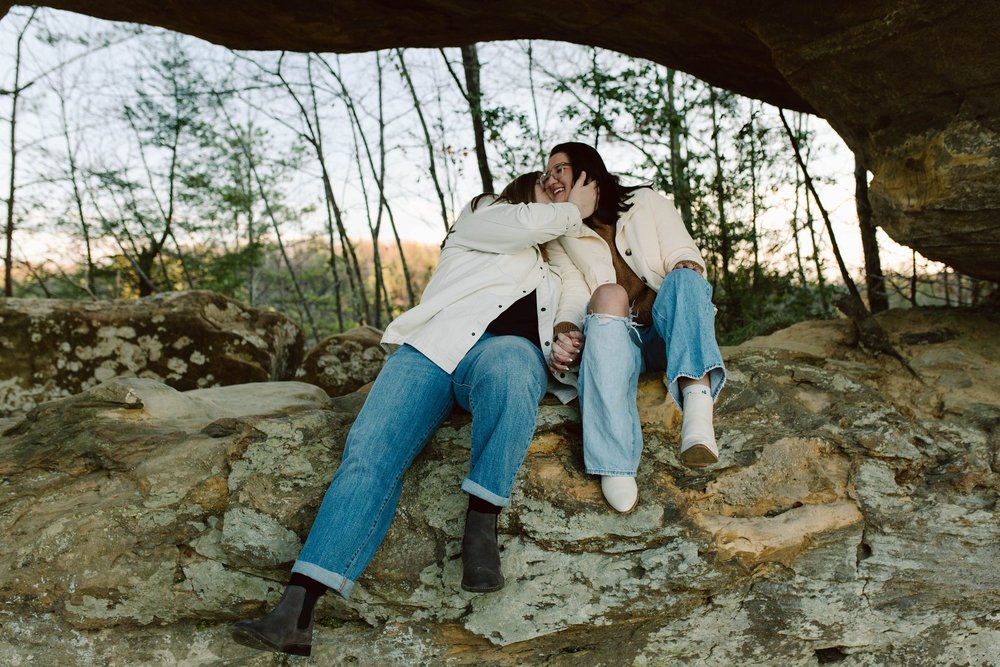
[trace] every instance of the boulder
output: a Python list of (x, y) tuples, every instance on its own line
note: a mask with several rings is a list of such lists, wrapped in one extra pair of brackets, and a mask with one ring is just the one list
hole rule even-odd
[[(1000, 229), (995, 223), (1000, 207), (1000, 57), (1000, 14), (994, 2), (936, 2), (932, 0), (872, 0), (862, 3), (810, 3), (792, 0), (735, 3), (727, 0), (636, 2), (621, 0), (576, 4), (572, 12), (530, 0), (508, 0), (500, 13), (490, 6), (443, 0), (431, 0), (383, 5), (357, 1), (280, 3), (252, 0), (223, 8), (190, 0), (158, 3), (111, 0), (47, 0), (46, 5), (103, 18), (158, 25), (239, 49), (358, 52), (395, 47), (441, 47), (504, 39), (539, 38), (589, 44), (649, 59), (692, 74), (710, 83), (785, 108), (813, 112), (825, 118), (874, 175), (871, 194), (876, 220), (895, 240), (974, 277), (1000, 281)], [(2, 2), (0, 17), (12, 3)]]
[[(915, 310), (884, 313), (879, 320), (922, 378), (916, 381), (894, 359), (873, 358), (857, 348), (845, 321), (811, 322), (724, 351), (731, 377), (716, 409), (721, 464), (698, 472), (680, 466), (676, 454), (680, 418), (656, 373), (643, 377), (638, 401), (647, 445), (639, 472), (640, 506), (624, 517), (606, 507), (596, 478), (584, 475), (577, 408), (547, 401), (540, 410), (535, 438), (500, 526), (506, 587), (500, 593), (476, 595), (461, 591), (460, 543), (466, 497), (458, 489), (467, 467), (471, 419), (458, 412), (442, 426), (405, 479), (400, 508), (389, 535), (348, 602), (329, 594), (320, 600), (314, 654), (317, 664), (579, 665), (584, 664), (898, 665), (993, 664), (1000, 646), (999, 510), (1000, 315), (977, 311)], [(6, 420), (0, 445), (0, 654), (16, 665), (284, 664), (282, 658), (234, 644), (226, 623), (260, 613), (275, 601), (337, 463), (346, 433), (363, 397), (352, 394), (330, 402), (317, 386), (283, 382), (178, 392), (151, 379), (115, 380), (37, 408), (20, 420)]]
[(373, 381), (384, 364), (387, 354), (380, 344), (383, 331), (366, 324), (326, 338), (309, 350), (295, 376), (297, 380), (310, 383), (322, 388), (332, 397), (340, 396), (357, 390), (364, 385)]
[(21, 414), (42, 402), (79, 393), (114, 377), (128, 376), (154, 379), (180, 390), (291, 378), (303, 355), (303, 334), (297, 324), (277, 313), (255, 309), (210, 291), (163, 293), (141, 299), (88, 302), (69, 300), (0, 298), (0, 416)]

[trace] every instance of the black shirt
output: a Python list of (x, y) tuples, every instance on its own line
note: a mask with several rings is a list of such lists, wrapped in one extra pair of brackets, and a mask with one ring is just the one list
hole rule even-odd
[(488, 325), (486, 332), (495, 335), (513, 335), (523, 337), (540, 349), (541, 348), (538, 332), (538, 319), (536, 290), (521, 298), (504, 311)]

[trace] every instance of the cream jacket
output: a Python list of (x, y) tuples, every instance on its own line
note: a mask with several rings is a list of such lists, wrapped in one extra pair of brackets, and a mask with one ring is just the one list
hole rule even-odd
[[(679, 262), (686, 260), (705, 266), (699, 250), (686, 229), (678, 212), (670, 200), (646, 187), (633, 191), (629, 201), (634, 205), (618, 219), (615, 243), (623, 259), (642, 281), (657, 292), (668, 272)], [(550, 262), (563, 276), (565, 284), (563, 297), (556, 315), (556, 322), (570, 322), (581, 328), (591, 295), (598, 286), (617, 282), (610, 247), (595, 231), (584, 225), (583, 232), (576, 238), (565, 237), (549, 242), (546, 246)]]
[(519, 299), (537, 289), (539, 338), (547, 364), (550, 357), (554, 323), (561, 293), (560, 275), (543, 259), (540, 245), (562, 235), (578, 235), (585, 229), (577, 207), (570, 203), (517, 205), (482, 201), (474, 212), (469, 205), (460, 214), (446, 240), (437, 268), (423, 293), (419, 304), (394, 320), (386, 329), (381, 343), (390, 351), (405, 343), (417, 349), (447, 373), (451, 373), (496, 317)]

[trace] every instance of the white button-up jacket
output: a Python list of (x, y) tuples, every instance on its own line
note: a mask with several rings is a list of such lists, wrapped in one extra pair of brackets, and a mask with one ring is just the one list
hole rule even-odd
[(492, 203), (482, 200), (474, 212), (469, 205), (460, 214), (446, 240), (438, 265), (417, 306), (397, 317), (386, 329), (381, 343), (390, 350), (405, 343), (413, 346), (446, 372), (451, 373), (496, 317), (519, 299), (537, 289), (539, 338), (547, 362), (550, 356), (552, 336), (561, 292), (560, 276), (543, 258), (540, 245), (560, 236), (581, 234), (584, 229), (578, 208), (572, 203), (542, 204), (522, 204)]
[[(634, 191), (630, 196), (631, 208), (619, 218), (616, 229), (615, 244), (624, 261), (646, 285), (657, 291), (665, 277), (679, 261), (694, 261), (704, 268), (704, 263), (699, 250), (684, 225), (680, 215), (670, 200), (651, 189), (643, 187)], [(584, 225), (584, 231), (578, 237), (557, 239), (547, 244), (549, 260), (565, 279), (564, 293), (557, 316), (557, 322), (570, 322), (581, 328), (592, 293), (600, 285), (617, 282), (610, 247), (595, 231)], [(577, 275), (577, 279), (567, 279), (571, 273)]]

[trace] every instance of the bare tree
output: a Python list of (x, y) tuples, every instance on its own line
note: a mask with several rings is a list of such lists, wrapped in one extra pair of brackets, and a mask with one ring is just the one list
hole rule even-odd
[(855, 153), (855, 199), (865, 264), (866, 288), (869, 306), (873, 313), (883, 312), (889, 308), (888, 298), (885, 287), (885, 278), (882, 271), (875, 226), (872, 219), (873, 212), (868, 195), (868, 189), (867, 170)]
[(738, 321), (741, 317), (741, 303), (735, 290), (733, 271), (735, 241), (731, 224), (727, 216), (726, 203), (729, 198), (725, 188), (726, 176), (724, 171), (722, 149), (720, 145), (721, 128), (720, 123), (719, 92), (715, 87), (709, 86), (709, 106), (711, 114), (712, 132), (711, 138), (714, 167), (713, 187), (716, 199), (716, 211), (718, 218), (718, 234), (717, 245), (722, 275), (722, 281), (726, 291), (726, 297), (733, 317)]
[(361, 148), (363, 146), (368, 168), (374, 177), (379, 194), (379, 205), (376, 218), (373, 222), (369, 209), (369, 226), (372, 236), (376, 278), (375, 295), (376, 306), (374, 315), (376, 327), (381, 325), (380, 311), (377, 305), (380, 292), (383, 296), (388, 316), (392, 318), (392, 310), (387, 296), (378, 245), (383, 214), (387, 216), (398, 247), (409, 303), (414, 304), (416, 300), (404, 252), (391, 207), (385, 194), (385, 145), (384, 134), (385, 126), (382, 101), (383, 82), (381, 77), (380, 56), (376, 53), (378, 75), (377, 79), (379, 100), (379, 138), (380, 164), (376, 166), (370, 145), (354, 101), (338, 69), (333, 67), (326, 59), (319, 57), (319, 61), (323, 64), (339, 86), (338, 94), (348, 111), (353, 127), (355, 143), (355, 152), (367, 208), (368, 200), (363, 176), (364, 170), (361, 164)]
[(532, 41), (528, 40), (526, 48), (526, 53), (528, 61), (527, 73), (534, 120), (534, 137), (538, 144), (538, 154), (540, 163), (544, 162), (546, 158), (546, 149), (543, 142), (541, 132), (541, 124), (538, 107), (538, 103), (534, 80), (535, 64)]
[(90, 225), (84, 212), (83, 194), (80, 184), (80, 175), (77, 160), (77, 148), (71, 139), (65, 97), (59, 95), (60, 113), (68, 163), (68, 171), (67, 175), (71, 188), (72, 203), (74, 208), (85, 248), (85, 279), (86, 291), (93, 299), (97, 299), (97, 290)]
[(400, 74), (404, 81), (411, 95), (420, 126), (423, 133), (428, 153), (428, 161), (429, 171), (439, 203), (445, 233), (448, 233), (449, 225), (447, 208), (443, 191), (437, 174), (434, 144), (425, 118), (420, 100), (405, 62), (403, 49), (396, 49), (395, 52), (398, 62)]
[(17, 34), (14, 59), (13, 82), (9, 91), (4, 91), (11, 96), (11, 111), (9, 119), (9, 182), (8, 195), (6, 199), (7, 209), (5, 232), (4, 275), (4, 295), (10, 298), (13, 294), (13, 279), (12, 275), (13, 259), (13, 240), (15, 228), (16, 182), (18, 150), (17, 139), (18, 104), (22, 95), (35, 81), (30, 81), (26, 84), (21, 84), (22, 70), (23, 43), (29, 29), (37, 14), (37, 7), (32, 9), (27, 19)]
[(671, 182), (675, 200), (682, 218), (689, 232), (693, 232), (692, 193), (687, 167), (687, 160), (682, 151), (682, 145), (683, 137), (686, 131), (683, 125), (683, 110), (678, 108), (678, 101), (676, 77), (677, 71), (668, 68), (665, 79), (668, 121)]
[(461, 46), (461, 51), (465, 80), (464, 86), (453, 69), (452, 65), (443, 49), (440, 52), (449, 72), (469, 106), (473, 129), (477, 161), (484, 192), (494, 193), (493, 177), (490, 171), (486, 149), (482, 102), (482, 91), (480, 83), (480, 72), (481, 68), (476, 44)]
[(867, 309), (853, 280), (850, 275), (844, 262), (837, 243), (831, 220), (819, 197), (801, 154), (796, 137), (785, 117), (783, 110), (779, 109), (779, 115), (805, 182), (806, 186), (822, 216), (831, 242), (831, 246), (848, 293), (837, 301), (838, 308), (853, 321), (862, 345), (875, 353), (885, 354), (898, 360), (907, 371), (916, 378), (921, 378), (905, 358), (898, 352), (881, 326)]
[(341, 332), (344, 328), (341, 282), (337, 264), (337, 253), (336, 246), (338, 238), (344, 255), (345, 269), (354, 305), (354, 317), (361, 319), (367, 318), (368, 300), (355, 247), (347, 234), (342, 212), (333, 189), (323, 137), (323, 125), (319, 113), (320, 105), (317, 94), (317, 84), (313, 73), (314, 53), (306, 56), (307, 92), (305, 101), (285, 75), (282, 68), (286, 53), (282, 51), (274, 71), (267, 70), (261, 63), (251, 60), (260, 70), (277, 79), (297, 108), (302, 125), (294, 126), (272, 115), (273, 118), (293, 131), (311, 147), (319, 166), (325, 204), (327, 240), (338, 324)]
[[(823, 315), (829, 317), (831, 313), (820, 247), (819, 239), (816, 233), (812, 206), (814, 199), (809, 196), (813, 191), (811, 178), (809, 180), (807, 166), (811, 145), (806, 142), (809, 135), (804, 128), (805, 114), (799, 113), (796, 117), (796, 130), (794, 148), (803, 180), (803, 185), (805, 189), (805, 212), (804, 225), (809, 234), (810, 243), (812, 250), (810, 257), (814, 265), (818, 289)], [(804, 152), (801, 147), (803, 143), (807, 144)], [(840, 251), (834, 246), (835, 253)]]
[(309, 303), (298, 278), (296, 270), (282, 237), (280, 225), (269, 193), (263, 182), (258, 169), (258, 161), (253, 154), (252, 142), (248, 140), (242, 140), (243, 134), (239, 132), (232, 120), (222, 108), (228, 123), (243, 150), (249, 170), (268, 218), (271, 224), (280, 253), (293, 285), (298, 301), (298, 305), (305, 317), (314, 340), (319, 341), (319, 333)]

